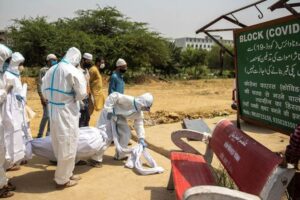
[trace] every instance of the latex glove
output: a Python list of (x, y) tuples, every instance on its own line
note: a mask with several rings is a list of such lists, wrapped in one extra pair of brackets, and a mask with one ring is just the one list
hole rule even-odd
[(17, 94), (16, 97), (17, 100), (21, 102), (25, 100), (24, 99), (21, 95)]
[(144, 149), (148, 147), (146, 146), (148, 146), (143, 138), (140, 138), (138, 142), (138, 143), (142, 145)]
[(10, 93), (13, 88), (13, 85), (7, 85), (5, 88), (7, 94)]

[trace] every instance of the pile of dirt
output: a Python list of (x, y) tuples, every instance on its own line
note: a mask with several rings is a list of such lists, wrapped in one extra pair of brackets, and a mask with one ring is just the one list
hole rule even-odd
[(160, 77), (155, 76), (151, 75), (138, 75), (140, 76), (135, 76), (134, 78), (130, 80), (130, 83), (139, 84), (148, 84), (155, 83), (164, 82), (168, 82), (168, 81)]
[(236, 113), (236, 111), (230, 109), (226, 109), (221, 111), (214, 110), (210, 112), (196, 112), (192, 113), (176, 112), (171, 112), (160, 110), (162, 111), (157, 111), (153, 113), (144, 113), (145, 115), (145, 126), (152, 126), (160, 124), (166, 124), (179, 122), (186, 118), (189, 119), (209, 118), (213, 118), (219, 116), (228, 116), (228, 115)]

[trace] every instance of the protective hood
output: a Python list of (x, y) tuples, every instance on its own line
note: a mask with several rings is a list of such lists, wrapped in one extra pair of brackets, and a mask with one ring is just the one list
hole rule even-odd
[(151, 93), (146, 93), (142, 95), (135, 98), (135, 103), (136, 107), (139, 111), (141, 110), (145, 110), (145, 107), (147, 111), (149, 111), (153, 103), (153, 97)]
[(3, 71), (3, 65), (6, 60), (7, 60), (10, 56), (11, 58), (12, 52), (9, 48), (2, 44), (0, 44), (0, 71), (4, 72)]
[(64, 58), (67, 61), (71, 64), (76, 67), (77, 66), (78, 66), (81, 60), (81, 52), (79, 51), (80, 50), (74, 47), (71, 47), (67, 52)]
[(16, 52), (12, 54), (12, 58), (10, 62), (9, 66), (7, 70), (8, 71), (17, 75), (19, 75), (20, 74), (19, 69), (20, 62), (21, 63), (25, 61), (25, 58), (18, 52)]

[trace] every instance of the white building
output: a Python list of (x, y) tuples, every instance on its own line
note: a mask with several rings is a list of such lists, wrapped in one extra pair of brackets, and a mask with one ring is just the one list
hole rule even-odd
[[(204, 37), (206, 38), (199, 38), (193, 37), (195, 38), (189, 37), (179, 38), (175, 39), (175, 46), (180, 47), (184, 50), (185, 49), (189, 47), (195, 49), (204, 49), (209, 51), (216, 43), (211, 39), (207, 36)], [(233, 46), (233, 41), (231, 40), (226, 40), (224, 39), (220, 36), (213, 36), (223, 44), (226, 45)]]

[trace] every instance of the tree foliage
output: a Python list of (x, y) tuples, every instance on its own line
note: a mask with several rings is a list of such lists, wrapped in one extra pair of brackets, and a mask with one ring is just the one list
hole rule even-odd
[[(108, 63), (109, 69), (112, 70), (117, 59), (120, 57), (124, 58), (128, 63), (130, 75), (146, 73), (151, 74), (159, 73), (171, 76), (171, 75), (183, 72), (187, 69), (192, 69), (195, 77), (203, 71), (205, 65), (215, 67), (219, 67), (219, 47), (213, 47), (211, 53), (201, 49), (197, 50), (189, 48), (185, 50), (177, 47), (171, 42), (165, 38), (161, 37), (159, 33), (151, 31), (146, 23), (135, 22), (126, 17), (114, 7), (99, 8), (92, 10), (78, 10), (74, 18), (65, 18), (52, 22), (47, 22), (46, 17), (26, 18), (14, 20), (14, 24), (9, 29), (8, 37), (13, 50), (21, 52), (26, 57), (26, 66), (43, 66), (45, 63), (45, 58), (47, 54), (54, 53), (62, 58), (68, 48), (74, 46), (80, 49), (82, 53), (87, 52), (91, 53), (96, 57), (101, 56), (105, 58)], [(225, 56), (225, 67), (233, 66), (233, 60)]]

